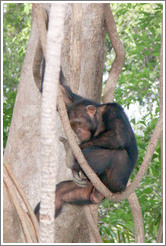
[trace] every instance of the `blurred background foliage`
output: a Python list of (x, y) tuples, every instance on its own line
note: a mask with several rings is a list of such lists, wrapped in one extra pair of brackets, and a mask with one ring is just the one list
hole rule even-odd
[[(159, 77), (160, 65), (159, 61), (161, 37), (162, 11), (163, 7), (161, 3), (133, 3), (110, 3), (119, 35), (126, 52), (126, 56), (124, 65), (116, 87), (115, 96), (115, 100), (125, 108), (137, 137), (139, 152), (139, 156), (138, 163), (130, 180), (132, 180), (143, 160), (148, 143), (159, 116)], [(13, 110), (17, 89), (30, 31), (31, 23), (31, 3), (4, 3), (3, 8), (3, 96), (3, 143), (5, 148)], [(160, 150), (160, 144), (159, 142), (146, 175), (136, 191), (141, 207), (144, 219), (145, 239), (145, 243), (152, 243), (156, 241), (161, 216), (162, 204)], [(99, 207), (99, 229), (104, 241), (108, 243), (129, 243), (134, 242), (134, 226), (130, 207), (127, 200), (119, 203), (115, 203), (105, 200)], [(106, 39), (106, 58), (104, 72), (104, 77), (107, 79), (115, 54), (107, 34)]]

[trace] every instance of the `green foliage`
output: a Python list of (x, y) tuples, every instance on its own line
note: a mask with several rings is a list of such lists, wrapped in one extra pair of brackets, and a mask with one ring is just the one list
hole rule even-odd
[(11, 122), (12, 115), (14, 102), (15, 102), (16, 95), (16, 91), (12, 92), (14, 91), (9, 91), (6, 100), (4, 98), (3, 106), (4, 110), (3, 111), (3, 123), (4, 129), (3, 133), (4, 143), (4, 148), (5, 146), (8, 135), (8, 133)]
[[(162, 8), (162, 4), (150, 3), (145, 4), (137, 3), (130, 4), (111, 4), (119, 35), (125, 49), (126, 55), (125, 63), (120, 77), (118, 83), (115, 94), (115, 100), (127, 106), (136, 101), (141, 105), (145, 107), (150, 107), (149, 110), (153, 110), (153, 102), (157, 100), (158, 103), (159, 75), (159, 57), (161, 37), (161, 28)], [(114, 51), (112, 51), (111, 59), (107, 60), (107, 64), (106, 65), (108, 69), (111, 67), (112, 62), (114, 58)], [(137, 90), (134, 89), (137, 87)]]
[(25, 54), (27, 43), (29, 37), (31, 22), (31, 4), (27, 3), (4, 3), (3, 6), (3, 70), (4, 92), (3, 115), (4, 120), (3, 125), (4, 126), (3, 133), (3, 144), (5, 148), (12, 115), (16, 94), (18, 82), (20, 77), (21, 69), (23, 62)]
[[(110, 202), (107, 200), (105, 200), (102, 205), (99, 206), (99, 216), (100, 214), (99, 220), (99, 224), (100, 232), (102, 236), (105, 243), (127, 243), (134, 242), (134, 232), (132, 219), (132, 215), (130, 211), (130, 208), (128, 204), (128, 201), (124, 201), (120, 203), (116, 203)], [(125, 207), (126, 208), (126, 212), (124, 212)]]
[[(134, 130), (137, 134), (137, 140), (139, 152), (139, 159), (131, 178), (132, 181), (143, 161), (149, 141), (158, 119), (159, 113), (159, 76), (160, 66), (159, 62), (161, 35), (162, 11), (162, 4), (150, 3), (113, 3), (111, 6), (120, 38), (124, 46), (126, 54), (125, 62), (120, 76), (118, 82), (115, 93), (115, 100), (124, 106), (129, 116)], [(162, 200), (161, 187), (161, 166), (160, 142), (157, 147), (145, 176), (136, 192), (138, 198), (140, 203), (144, 220), (145, 238), (146, 243), (156, 242), (157, 234), (161, 217)], [(130, 243), (134, 242), (134, 226), (129, 204), (125, 201), (118, 203), (113, 203), (106, 200), (100, 207), (99, 211), (100, 221), (99, 226), (101, 234), (105, 242), (110, 243)], [(105, 66), (105, 71), (109, 71), (115, 55), (107, 36), (107, 58)]]

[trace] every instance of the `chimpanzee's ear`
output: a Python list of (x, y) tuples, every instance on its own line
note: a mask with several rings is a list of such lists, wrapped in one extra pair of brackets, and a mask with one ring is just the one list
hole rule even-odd
[(86, 111), (91, 118), (94, 118), (95, 113), (96, 115), (96, 111), (97, 111), (95, 106), (93, 105), (89, 105), (87, 106), (86, 107)]

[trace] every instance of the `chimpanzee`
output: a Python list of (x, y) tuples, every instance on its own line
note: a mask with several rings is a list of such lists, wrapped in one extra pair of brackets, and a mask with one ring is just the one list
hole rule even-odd
[[(122, 107), (116, 103), (112, 103), (100, 104), (88, 99), (82, 97), (73, 93), (69, 87), (64, 82), (65, 79), (61, 71), (60, 79), (61, 87), (64, 97), (71, 126), (80, 140), (80, 147), (87, 161), (91, 167), (96, 173), (104, 184), (108, 187), (111, 192), (121, 192), (125, 190), (129, 178), (133, 170), (135, 164), (137, 160), (138, 154), (136, 139), (128, 119)], [(92, 204), (101, 202), (104, 197), (93, 186), (91, 182), (87, 179), (86, 186), (84, 180), (81, 185), (81, 179), (79, 175), (80, 170), (84, 173), (77, 161), (75, 159), (72, 167), (71, 167), (74, 172), (74, 179), (76, 183), (70, 180), (59, 183), (56, 187), (55, 218), (57, 217), (61, 211), (63, 203), (78, 204)], [(35, 211), (38, 212), (39, 208), (39, 203)]]

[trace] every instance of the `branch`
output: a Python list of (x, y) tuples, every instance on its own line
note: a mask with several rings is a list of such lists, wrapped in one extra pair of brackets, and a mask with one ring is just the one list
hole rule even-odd
[(125, 51), (118, 34), (115, 22), (110, 6), (110, 4), (106, 4), (106, 18), (105, 16), (106, 21), (106, 25), (109, 37), (116, 54), (115, 60), (114, 61), (111, 67), (110, 73), (105, 88), (103, 99), (103, 103), (110, 102), (112, 102), (114, 97), (114, 92), (119, 75), (122, 69), (125, 57)]
[(29, 215), (31, 219), (34, 230), (35, 230), (36, 240), (38, 240), (38, 237), (39, 225), (35, 215), (30, 205), (29, 204), (29, 203), (21, 187), (14, 175), (11, 169), (11, 167), (4, 162), (3, 163), (5, 168), (10, 179), (17, 190), (24, 204), (27, 209)]
[(90, 206), (84, 206), (83, 208), (85, 216), (90, 226), (91, 231), (92, 230), (94, 237), (96, 241), (96, 243), (103, 243), (102, 239), (100, 235), (97, 227), (95, 222), (94, 221), (90, 208)]
[[(159, 243), (163, 243), (163, 218), (162, 216), (160, 222), (159, 226), (157, 238), (156, 242)], [(163, 214), (162, 215), (163, 217)]]
[(130, 205), (133, 218), (134, 223), (135, 239), (135, 243), (143, 243), (145, 242), (144, 237), (144, 226), (142, 214), (141, 208), (137, 197), (135, 192), (133, 192), (128, 198), (128, 200)]
[(15, 190), (13, 186), (12, 182), (8, 176), (7, 175), (6, 171), (4, 169), (3, 176), (3, 180), (5, 184), (11, 198), (18, 214), (23, 229), (23, 233), (25, 237), (26, 242), (29, 243), (33, 243), (37, 242), (37, 237), (36, 239), (35, 233), (32, 227), (30, 226), (29, 225), (28, 215), (23, 209), (15, 193)]

